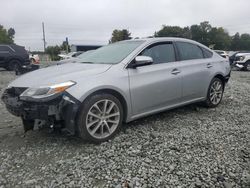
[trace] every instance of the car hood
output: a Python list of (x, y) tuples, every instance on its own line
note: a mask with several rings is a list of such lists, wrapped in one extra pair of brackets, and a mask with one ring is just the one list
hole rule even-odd
[(81, 79), (91, 76), (95, 75), (100, 74), (108, 70), (112, 65), (108, 64), (94, 64), (74, 63), (68, 63), (58, 66), (53, 66), (37, 70), (23, 75), (18, 78), (9, 84), (9, 87), (34, 87), (45, 86), (65, 82), (70, 80), (78, 82), (76, 81), (79, 79), (83, 80)]
[(72, 58), (65, 59), (58, 61), (51, 62), (50, 65), (60, 65), (68, 63), (73, 63), (77, 62), (77, 61), (79, 58), (72, 57)]

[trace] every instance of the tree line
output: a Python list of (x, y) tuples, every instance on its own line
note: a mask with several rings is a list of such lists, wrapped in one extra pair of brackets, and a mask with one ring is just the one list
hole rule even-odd
[(14, 43), (14, 39), (15, 31), (13, 28), (9, 28), (8, 30), (3, 27), (3, 25), (0, 25), (0, 44), (12, 44)]
[[(161, 29), (155, 32), (151, 37), (177, 37), (191, 39), (201, 43), (213, 49), (230, 50), (234, 51), (249, 50), (250, 52), (250, 34), (245, 33), (240, 35), (238, 32), (235, 35), (231, 36), (229, 34), (223, 27), (213, 27), (208, 21), (204, 21), (199, 24), (197, 24), (185, 27), (175, 26), (171, 26), (163, 25)], [(131, 34), (128, 30), (124, 29), (122, 30), (114, 30), (111, 38), (109, 42), (115, 42), (128, 39), (131, 39)]]

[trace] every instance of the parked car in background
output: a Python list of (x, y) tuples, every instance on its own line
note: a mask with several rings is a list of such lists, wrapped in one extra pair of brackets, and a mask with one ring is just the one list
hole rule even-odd
[(29, 56), (31, 63), (36, 64), (40, 64), (40, 59), (38, 54), (30, 54)]
[(231, 67), (234, 67), (236, 65), (234, 64), (236, 55), (240, 52), (236, 51), (231, 51), (228, 53), (229, 59), (229, 60)]
[(237, 53), (235, 57), (235, 66), (243, 70), (250, 71), (250, 53)]
[(79, 51), (77, 52), (71, 52), (67, 54), (59, 54), (58, 56), (62, 58), (63, 59), (67, 59), (76, 57), (83, 53), (84, 52)]
[(4, 68), (8, 70), (15, 70), (22, 66), (31, 64), (30, 63), (29, 55), (23, 46), (21, 46), (13, 44), (8, 45), (6, 44), (0, 44), (0, 67)]
[(97, 142), (102, 142), (111, 139), (120, 129), (123, 122), (129, 122), (145, 116), (192, 103), (199, 102), (203, 102), (209, 107), (215, 107), (220, 104), (223, 96), (225, 85), (229, 79), (231, 69), (228, 61), (217, 54), (205, 46), (192, 40), (176, 38), (149, 38), (147, 39), (142, 39), (123, 41), (107, 45), (96, 50), (75, 63), (68, 63), (58, 66), (53, 66), (28, 73), (11, 82), (8, 87), (3, 93), (2, 98), (9, 112), (22, 118), (25, 131), (35, 128), (42, 127), (59, 127), (90, 141)]
[(226, 51), (218, 50), (213, 50), (220, 55), (222, 57), (228, 59), (229, 57), (227, 52)]

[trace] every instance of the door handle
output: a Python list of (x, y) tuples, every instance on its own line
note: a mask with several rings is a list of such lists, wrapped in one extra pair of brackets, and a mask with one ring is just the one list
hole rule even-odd
[(171, 72), (171, 74), (172, 74), (176, 75), (180, 73), (181, 72), (177, 69), (173, 69)]
[(214, 66), (210, 63), (208, 63), (207, 66), (207, 68), (210, 68)]

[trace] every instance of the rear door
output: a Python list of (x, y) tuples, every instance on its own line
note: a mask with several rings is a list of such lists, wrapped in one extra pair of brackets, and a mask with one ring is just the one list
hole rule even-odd
[(213, 67), (213, 63), (210, 58), (205, 58), (209, 56), (209, 51), (202, 51), (206, 49), (203, 49), (196, 44), (185, 42), (176, 42), (176, 44), (178, 51), (178, 55), (180, 59), (180, 63), (183, 81), (182, 82), (182, 98), (183, 102), (187, 102), (189, 101), (206, 97), (207, 89), (209, 85), (210, 81), (210, 76), (211, 68)]
[(138, 55), (148, 56), (152, 57), (153, 61), (154, 61), (152, 65), (148, 65), (140, 67), (133, 69), (132, 68), (128, 69), (129, 73), (130, 86), (130, 90), (132, 102), (133, 114), (136, 115), (146, 113), (150, 113), (161, 109), (174, 104), (179, 103), (181, 95), (181, 77), (178, 71), (178, 64), (176, 61), (176, 56), (174, 47), (172, 42), (166, 42), (162, 43), (156, 43), (148, 47)]
[(4, 66), (4, 65), (6, 59), (10, 54), (8, 46), (4, 45), (0, 45), (0, 65), (3, 66)]

